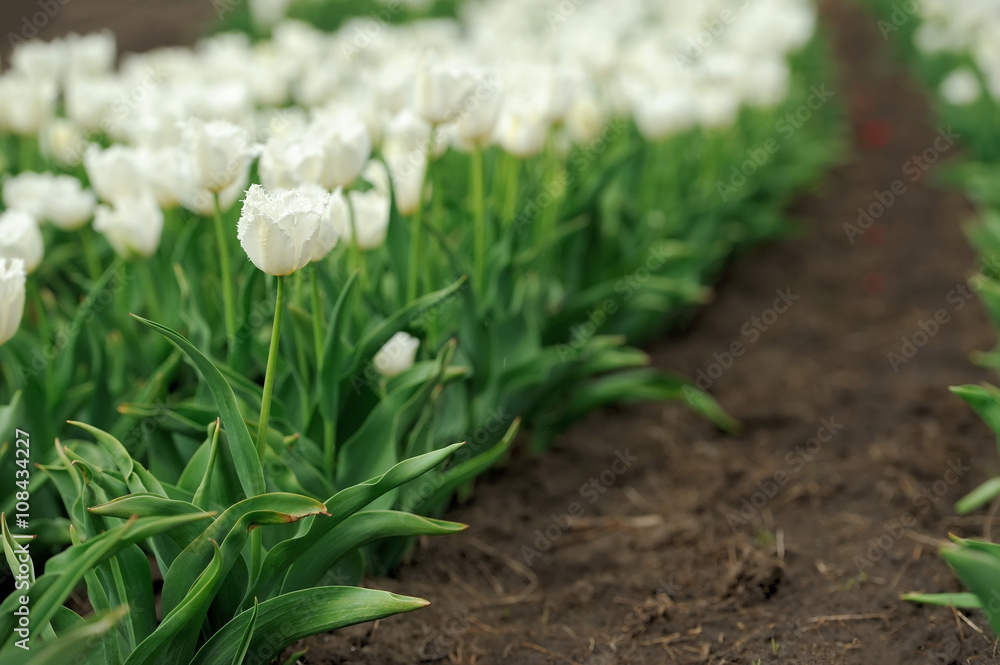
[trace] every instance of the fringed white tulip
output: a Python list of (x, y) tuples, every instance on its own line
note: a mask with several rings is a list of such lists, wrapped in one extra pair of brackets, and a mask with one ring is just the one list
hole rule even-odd
[(258, 269), (268, 274), (278, 276), (288, 275), (302, 268), (312, 260), (315, 244), (320, 236), (321, 223), (329, 201), (319, 201), (307, 191), (303, 192), (297, 189), (269, 191), (254, 183), (247, 192), (238, 226), (237, 236), (248, 257)]

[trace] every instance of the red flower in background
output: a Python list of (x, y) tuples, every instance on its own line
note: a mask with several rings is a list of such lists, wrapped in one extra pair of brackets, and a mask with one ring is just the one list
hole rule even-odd
[(858, 129), (858, 139), (863, 148), (870, 149), (876, 149), (884, 146), (891, 140), (891, 128), (887, 122), (873, 118), (863, 121)]

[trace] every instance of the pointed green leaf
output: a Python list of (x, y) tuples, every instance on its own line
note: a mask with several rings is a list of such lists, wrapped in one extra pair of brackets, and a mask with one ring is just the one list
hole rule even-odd
[[(426, 601), (380, 591), (350, 587), (321, 587), (286, 594), (261, 603), (256, 613), (256, 627), (243, 665), (268, 665), (289, 645), (303, 638), (348, 626), (422, 608), (427, 605)], [(248, 609), (236, 617), (210, 638), (195, 656), (189, 665), (212, 665), (234, 662), (254, 610)]]
[(135, 319), (166, 337), (183, 350), (188, 357), (195, 365), (206, 382), (216, 401), (226, 432), (232, 456), (245, 494), (248, 498), (259, 495), (265, 492), (265, 481), (255, 445), (237, 404), (235, 395), (231, 386), (225, 379), (217, 366), (180, 334), (164, 326), (140, 317), (133, 315)]
[(428, 518), (398, 511), (366, 511), (354, 514), (328, 533), (309, 549), (299, 553), (299, 557), (293, 562), (282, 586), (282, 593), (306, 588), (319, 584), (324, 576), (340, 558), (352, 551), (374, 541), (391, 537), (425, 535), (445, 535), (459, 532), (466, 529), (467, 525)]

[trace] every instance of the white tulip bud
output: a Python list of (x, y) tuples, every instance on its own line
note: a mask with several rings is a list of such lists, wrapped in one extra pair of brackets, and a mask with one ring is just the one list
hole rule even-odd
[(23, 211), (11, 209), (0, 214), (0, 258), (9, 259), (21, 259), (24, 264), (24, 268), (27, 273), (32, 273), (40, 263), (44, 252), (43, 238), (37, 222), (31, 215)]
[(417, 69), (415, 83), (415, 103), (417, 112), (429, 123), (439, 124), (452, 120), (457, 117), (465, 99), (475, 89), (476, 81), (473, 73), (468, 70), (439, 63), (430, 63), (425, 59)]
[(96, 204), (96, 197), (92, 191), (83, 188), (81, 182), (73, 176), (67, 175), (57, 175), (52, 178), (48, 197), (42, 219), (51, 223), (62, 230), (69, 231), (76, 230), (84, 226), (93, 216)]
[(66, 69), (68, 55), (65, 41), (58, 39), (49, 42), (35, 40), (23, 41), (14, 48), (10, 56), (11, 67), (13, 71), (34, 81), (47, 81), (55, 83), (61, 80)]
[(137, 149), (117, 144), (103, 150), (95, 144), (89, 147), (84, 155), (83, 161), (91, 186), (102, 201), (113, 204), (122, 199), (133, 198), (145, 194), (150, 188), (145, 176), (144, 161)]
[(550, 126), (550, 122), (547, 112), (538, 105), (521, 100), (515, 100), (504, 104), (495, 130), (497, 143), (506, 151), (518, 157), (525, 158), (536, 155), (543, 150)]
[(373, 363), (380, 374), (386, 377), (394, 377), (409, 369), (413, 366), (420, 343), (418, 339), (402, 331), (397, 333), (373, 356)]
[(382, 150), (392, 179), (397, 207), (401, 215), (411, 215), (420, 203), (421, 187), (425, 176), (428, 160), (428, 151), (431, 126), (411, 111), (404, 110), (389, 120), (385, 126)]
[(348, 195), (353, 219), (336, 217), (335, 221), (341, 225), (338, 229), (341, 236), (348, 240), (354, 240), (356, 235), (356, 242), (359, 248), (365, 250), (377, 249), (383, 245), (386, 239), (390, 215), (391, 200), (388, 194), (380, 193), (376, 188), (365, 192), (351, 191)]
[(12, 259), (0, 258), (0, 344), (5, 343), (11, 339), (19, 328), (23, 315), (26, 293), (26, 277), (24, 261), (20, 259)]
[(391, 187), (388, 172), (384, 164), (380, 161), (376, 159), (372, 159), (366, 165), (362, 173), (362, 178), (372, 186), (378, 193), (388, 196), (391, 194)]
[(159, 245), (163, 226), (163, 214), (154, 197), (148, 194), (124, 197), (116, 201), (113, 208), (97, 206), (93, 225), (94, 229), (104, 235), (117, 254), (129, 260), (147, 258), (155, 253)]
[(305, 266), (311, 261), (320, 238), (321, 223), (327, 207), (327, 201), (319, 202), (310, 192), (296, 189), (269, 191), (254, 183), (247, 192), (237, 230), (237, 235), (244, 250), (256, 267), (266, 273), (278, 276), (287, 275)]
[(940, 87), (940, 92), (943, 98), (950, 104), (957, 106), (963, 106), (971, 104), (977, 100), (982, 94), (982, 87), (975, 73), (970, 69), (966, 67), (954, 70), (945, 78)]
[(316, 141), (322, 153), (322, 165), (318, 183), (329, 189), (351, 185), (364, 167), (371, 154), (372, 146), (371, 137), (364, 119), (354, 113), (332, 112), (325, 112), (317, 115), (310, 126), (309, 133), (311, 140)]
[(638, 128), (643, 137), (651, 141), (657, 141), (689, 129), (694, 124), (696, 111), (695, 105), (689, 94), (681, 90), (665, 91), (652, 95), (635, 95), (633, 110)]
[(47, 199), (49, 195), (50, 174), (31, 172), (26, 171), (12, 177), (7, 178), (3, 183), (2, 196), (5, 207), (27, 213), (36, 220), (43, 218)]
[(85, 129), (92, 132), (102, 129), (102, 125), (110, 118), (112, 110), (116, 104), (127, 98), (120, 80), (111, 76), (90, 77), (74, 76), (67, 81), (65, 89), (66, 115)]
[(54, 117), (58, 91), (55, 82), (46, 80), (35, 80), (21, 75), (9, 73), (0, 77), (0, 129), (6, 129), (22, 136), (36, 135), (44, 124)]
[(456, 119), (455, 132), (459, 145), (485, 147), (492, 139), (502, 106), (504, 97), (502, 85), (494, 73), (488, 73), (478, 76), (473, 92), (468, 95), (463, 103), (461, 111)]
[(80, 126), (72, 120), (64, 118), (54, 118), (40, 129), (39, 138), (39, 147), (42, 155), (62, 166), (73, 167), (79, 165), (88, 146), (86, 135)]
[(245, 181), (253, 151), (251, 146), (249, 133), (243, 128), (226, 121), (218, 120), (206, 122), (197, 118), (192, 118), (181, 124), (181, 147), (188, 158), (188, 166), (193, 184), (201, 189), (206, 189), (212, 192), (221, 192), (237, 182)]
[(286, 136), (275, 136), (269, 139), (263, 148), (258, 165), (258, 169), (262, 186), (266, 189), (291, 189), (304, 184), (318, 182), (323, 164), (323, 151), (314, 138), (303, 133), (298, 135)]
[(113, 33), (107, 30), (83, 35), (71, 34), (66, 37), (67, 65), (70, 73), (91, 76), (105, 74), (113, 69), (117, 53), (116, 41)]

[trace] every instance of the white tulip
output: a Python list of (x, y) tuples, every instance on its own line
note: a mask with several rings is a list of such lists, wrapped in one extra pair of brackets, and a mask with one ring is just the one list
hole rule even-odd
[(51, 223), (62, 230), (69, 231), (76, 230), (84, 226), (93, 216), (96, 204), (96, 198), (93, 192), (83, 188), (81, 182), (75, 177), (68, 175), (57, 175), (51, 179), (49, 195), (42, 219)]
[(696, 108), (689, 94), (681, 90), (664, 90), (657, 93), (635, 95), (633, 110), (637, 126), (644, 138), (651, 141), (658, 141), (688, 129), (694, 124)]
[(550, 121), (546, 110), (536, 104), (522, 100), (508, 100), (503, 107), (495, 131), (495, 140), (506, 151), (518, 157), (524, 158), (536, 155), (543, 150), (550, 126)]
[(68, 56), (65, 41), (59, 39), (49, 42), (45, 42), (36, 40), (24, 41), (18, 44), (12, 51), (10, 60), (12, 70), (34, 81), (58, 82), (63, 76), (67, 65)]
[(596, 140), (603, 130), (607, 119), (605, 111), (592, 95), (580, 95), (572, 104), (566, 116), (566, 127), (573, 141), (577, 144), (589, 143)]
[(11, 339), (19, 328), (23, 316), (26, 294), (26, 277), (24, 261), (16, 258), (12, 259), (0, 258), (0, 344), (5, 343)]
[(145, 194), (149, 189), (149, 184), (145, 176), (147, 169), (142, 155), (137, 149), (117, 144), (103, 150), (95, 144), (89, 147), (84, 154), (83, 161), (91, 186), (102, 201), (113, 204), (122, 199), (132, 198)]
[[(175, 208), (185, 195), (189, 184), (184, 167), (184, 154), (178, 146), (160, 148), (143, 148), (138, 151), (138, 159), (143, 169), (144, 178), (161, 209), (166, 210)], [(212, 214), (214, 210), (214, 202), (211, 194), (206, 191), (204, 195), (208, 211), (201, 214)], [(232, 205), (241, 192), (238, 187), (236, 192), (229, 195), (228, 206)], [(227, 197), (220, 195), (220, 203)], [(240, 187), (243, 183), (237, 183)]]
[(20, 210), (10, 209), (0, 215), (0, 258), (23, 260), (26, 272), (30, 274), (36, 269), (42, 259), (44, 251), (43, 238), (36, 219), (29, 214)]
[(103, 234), (118, 255), (130, 260), (151, 257), (156, 251), (160, 242), (163, 225), (163, 214), (154, 197), (149, 193), (142, 195), (127, 196), (115, 201), (114, 207), (97, 206), (93, 226), (95, 230)]
[(478, 76), (473, 92), (468, 96), (455, 124), (455, 135), (461, 145), (485, 147), (492, 139), (502, 106), (504, 97), (502, 85), (493, 73)]
[(10, 177), (3, 182), (2, 196), (5, 207), (25, 212), (37, 220), (43, 217), (50, 193), (50, 173), (22, 172), (16, 176)]
[(469, 70), (440, 63), (430, 63), (426, 57), (417, 69), (415, 81), (415, 103), (417, 112), (430, 124), (440, 124), (454, 119), (459, 115), (466, 98), (473, 92), (476, 82), (474, 74)]
[(362, 173), (362, 179), (369, 183), (378, 193), (388, 196), (391, 194), (391, 188), (389, 174), (384, 164), (380, 161), (376, 159), (371, 159), (366, 165)]
[(353, 190), (348, 194), (352, 216), (350, 219), (337, 217), (335, 221), (340, 225), (338, 229), (340, 235), (348, 241), (354, 241), (360, 249), (367, 250), (375, 249), (382, 246), (386, 239), (390, 215), (391, 200), (389, 196), (374, 189), (363, 192)]
[(971, 104), (977, 100), (982, 94), (982, 87), (975, 73), (970, 68), (960, 68), (950, 73), (941, 84), (940, 91), (943, 98), (950, 104), (957, 106), (963, 106)]
[(322, 164), (318, 183), (331, 190), (340, 187), (347, 187), (353, 183), (370, 157), (372, 146), (371, 138), (365, 121), (358, 114), (339, 112), (321, 112), (315, 116), (308, 130), (311, 140), (316, 142), (322, 153)]
[[(350, 223), (350, 212), (347, 200), (339, 187), (329, 197), (320, 224), (320, 229), (315, 240), (312, 261), (319, 261), (326, 257), (336, 245), (341, 235), (341, 230)], [(325, 190), (315, 186), (317, 190), (322, 191), (325, 195)]]
[(313, 258), (316, 245), (320, 238), (321, 226), (326, 209), (325, 202), (320, 202), (307, 191), (303, 192), (296, 189), (270, 192), (254, 183), (246, 193), (237, 231), (237, 235), (242, 247), (256, 267), (266, 273), (279, 276), (290, 274), (308, 264)]
[(260, 29), (267, 29), (277, 24), (286, 16), (291, 0), (250, 0), (249, 5), (251, 16), (256, 26)]
[(397, 208), (402, 216), (414, 213), (419, 203), (428, 161), (428, 151), (431, 126), (411, 111), (404, 110), (390, 119), (385, 125), (382, 151), (386, 161), (393, 184)]
[(116, 59), (117, 49), (115, 38), (113, 32), (105, 31), (85, 35), (69, 34), (66, 39), (67, 65), (70, 73), (92, 76), (104, 74), (112, 70)]
[(390, 339), (373, 357), (373, 363), (380, 374), (386, 377), (394, 377), (409, 369), (413, 366), (420, 343), (418, 339), (405, 332), (400, 331), (393, 335)]
[(71, 76), (67, 82), (65, 88), (66, 115), (90, 132), (95, 132), (106, 124), (116, 103), (121, 103), (128, 98), (119, 79), (111, 76)]
[(266, 189), (291, 189), (300, 185), (318, 182), (323, 164), (323, 151), (314, 138), (304, 132), (297, 135), (271, 137), (264, 146), (258, 164), (258, 169), (262, 186)]
[(190, 176), (190, 172), (182, 167), (181, 176), (180, 203), (184, 208), (204, 217), (212, 217), (215, 213), (215, 199), (217, 195), (220, 210), (227, 211), (236, 203), (244, 192), (248, 182), (249, 170), (244, 173), (241, 179), (235, 181), (225, 189), (217, 193), (205, 188), (199, 188)]
[(41, 127), (55, 116), (55, 108), (58, 92), (55, 82), (44, 80), (34, 80), (22, 75), (9, 73), (0, 77), (0, 129), (6, 129), (22, 136), (29, 136), (37, 134)]
[(42, 155), (62, 166), (74, 167), (79, 165), (89, 144), (82, 128), (72, 120), (64, 118), (54, 118), (40, 129), (39, 136), (39, 148)]
[(253, 151), (251, 146), (249, 133), (243, 128), (226, 121), (218, 120), (206, 122), (198, 118), (191, 118), (181, 125), (181, 147), (187, 157), (192, 185), (213, 192), (221, 192), (235, 183), (245, 181)]

